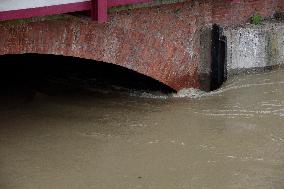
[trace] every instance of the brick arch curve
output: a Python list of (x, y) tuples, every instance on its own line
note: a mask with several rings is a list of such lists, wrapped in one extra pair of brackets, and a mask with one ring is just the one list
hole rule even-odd
[(208, 0), (190, 1), (152, 7), (116, 12), (109, 14), (108, 23), (102, 24), (98, 24), (87, 18), (81, 18), (69, 16), (56, 16), (55, 19), (32, 19), (32, 22), (28, 21), (0, 22), (0, 55), (7, 54), (38, 53), (71, 56), (101, 61), (111, 63), (122, 66), (153, 78), (177, 90), (187, 87), (193, 87), (198, 88), (202, 85), (208, 83), (211, 72), (210, 51), (206, 53), (202, 53), (202, 49), (208, 50), (209, 42), (205, 40), (205, 45), (200, 43), (207, 37), (202, 36), (202, 29), (210, 27), (213, 23), (228, 26), (247, 22), (253, 13), (257, 10), (264, 17), (271, 16), (277, 11), (282, 11), (284, 6), (283, 0), (256, 0), (246, 1)]
[[(151, 10), (145, 9), (140, 9), (129, 11), (132, 15), (128, 13), (111, 14), (108, 23), (104, 24), (98, 24), (87, 18), (82, 18), (71, 16), (61, 16), (49, 19), (38, 18), (18, 23), (10, 22), (6, 22), (0, 23), (0, 29), (1, 33), (0, 42), (0, 55), (9, 54), (16, 54), (31, 53), (61, 55), (95, 60), (118, 65), (132, 70), (157, 80), (174, 89), (177, 90), (187, 87), (199, 88), (198, 69), (198, 58), (195, 54), (192, 39), (192, 28), (182, 22), (175, 14), (171, 15), (165, 11), (165, 17), (172, 17), (173, 21), (171, 22), (157, 14), (158, 9), (152, 8)], [(162, 7), (168, 11), (168, 6)], [(176, 7), (170, 8), (176, 11)], [(156, 19), (155, 23), (152, 22)]]
[[(109, 86), (118, 86), (126, 89), (154, 91), (158, 90), (167, 93), (172, 93), (174, 90), (155, 79), (116, 64), (99, 62), (89, 59), (80, 58), (68, 56), (49, 54), (25, 53), (23, 54), (8, 54), (0, 56), (0, 62), (3, 63), (4, 68), (2, 73), (5, 83), (10, 81), (5, 79), (7, 77), (11, 79), (15, 77), (16, 81), (21, 80), (25, 81), (25, 79), (34, 78), (30, 81), (35, 81), (43, 76), (43, 78), (49, 78), (49, 75), (61, 78), (67, 78), (67, 81), (72, 82), (72, 77), (77, 78), (75, 83), (78, 81), (88, 81), (94, 82), (94, 86), (94, 87)], [(25, 77), (30, 75), (32, 77)], [(95, 79), (94, 81), (90, 80)]]

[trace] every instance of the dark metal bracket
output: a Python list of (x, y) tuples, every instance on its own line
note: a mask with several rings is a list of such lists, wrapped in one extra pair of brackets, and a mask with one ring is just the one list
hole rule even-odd
[(215, 24), (214, 23), (212, 30), (212, 36), (211, 57), (211, 90), (215, 90), (219, 88), (227, 79), (227, 40), (226, 36), (223, 35), (223, 30), (219, 25)]

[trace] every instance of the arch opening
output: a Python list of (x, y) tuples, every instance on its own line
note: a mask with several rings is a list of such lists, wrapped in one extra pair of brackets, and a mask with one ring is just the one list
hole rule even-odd
[(41, 92), (49, 95), (53, 95), (65, 93), (86, 93), (101, 92), (105, 93), (120, 92), (125, 92), (133, 90), (144, 92), (153, 92), (172, 93), (174, 90), (158, 81), (142, 74), (120, 66), (112, 64), (79, 58), (56, 55), (30, 54), (22, 54), (20, 55), (4, 55), (0, 56), (0, 78), (1, 90), (0, 94), (9, 96), (18, 95), (31, 95), (36, 92)]

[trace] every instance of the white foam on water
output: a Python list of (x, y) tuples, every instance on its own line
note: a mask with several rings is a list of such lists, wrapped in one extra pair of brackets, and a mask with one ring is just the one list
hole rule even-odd
[(134, 90), (130, 92), (129, 95), (133, 97), (147, 98), (152, 99), (168, 99), (169, 97), (170, 96), (161, 92), (154, 92), (136, 91)]
[(128, 94), (130, 94), (130, 96), (143, 98), (156, 99), (162, 99), (179, 98), (183, 98), (196, 99), (207, 95), (208, 93), (204, 91), (198, 89), (190, 88), (185, 88), (180, 90), (176, 93), (167, 94), (160, 92), (154, 92), (132, 91)]
[(172, 94), (172, 97), (177, 98), (192, 98), (194, 99), (199, 98), (206, 95), (207, 93), (204, 91), (198, 89), (190, 88), (186, 88), (179, 90), (176, 94)]

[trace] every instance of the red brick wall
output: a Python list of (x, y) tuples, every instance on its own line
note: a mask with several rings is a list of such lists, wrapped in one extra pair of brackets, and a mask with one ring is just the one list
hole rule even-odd
[(278, 5), (278, 10), (280, 11), (284, 11), (284, 0), (279, 0)]
[(276, 12), (274, 11), (283, 10), (284, 6), (284, 0), (241, 0), (238, 2), (232, 2), (224, 3), (224, 0), (215, 0), (217, 1), (213, 1), (212, 12), (212, 14), (213, 22), (218, 23), (225, 25), (237, 24), (247, 22), (251, 16), (255, 11), (259, 12), (263, 17), (269, 17), (271, 16)]
[[(216, 23), (223, 25), (233, 25), (247, 22), (255, 10), (259, 12), (265, 17), (273, 15), (275, 11), (284, 9), (284, 0), (242, 0), (231, 2), (227, 0), (189, 0), (184, 3), (180, 3), (123, 11), (111, 14), (108, 23), (101, 25), (91, 21), (90, 19), (79, 18), (71, 16), (63, 19), (50, 20), (17, 24), (5, 23), (0, 23), (0, 54), (42, 53), (47, 54), (54, 54), (92, 59), (120, 65), (146, 75), (154, 78), (177, 90), (186, 87), (192, 87), (199, 88), (202, 84), (200, 75), (210, 75), (210, 39), (205, 38), (209, 36), (204, 34), (205, 28), (210, 28), (211, 24)], [(204, 49), (207, 49), (207, 55), (205, 55)], [(201, 41), (205, 42), (202, 47)]]

